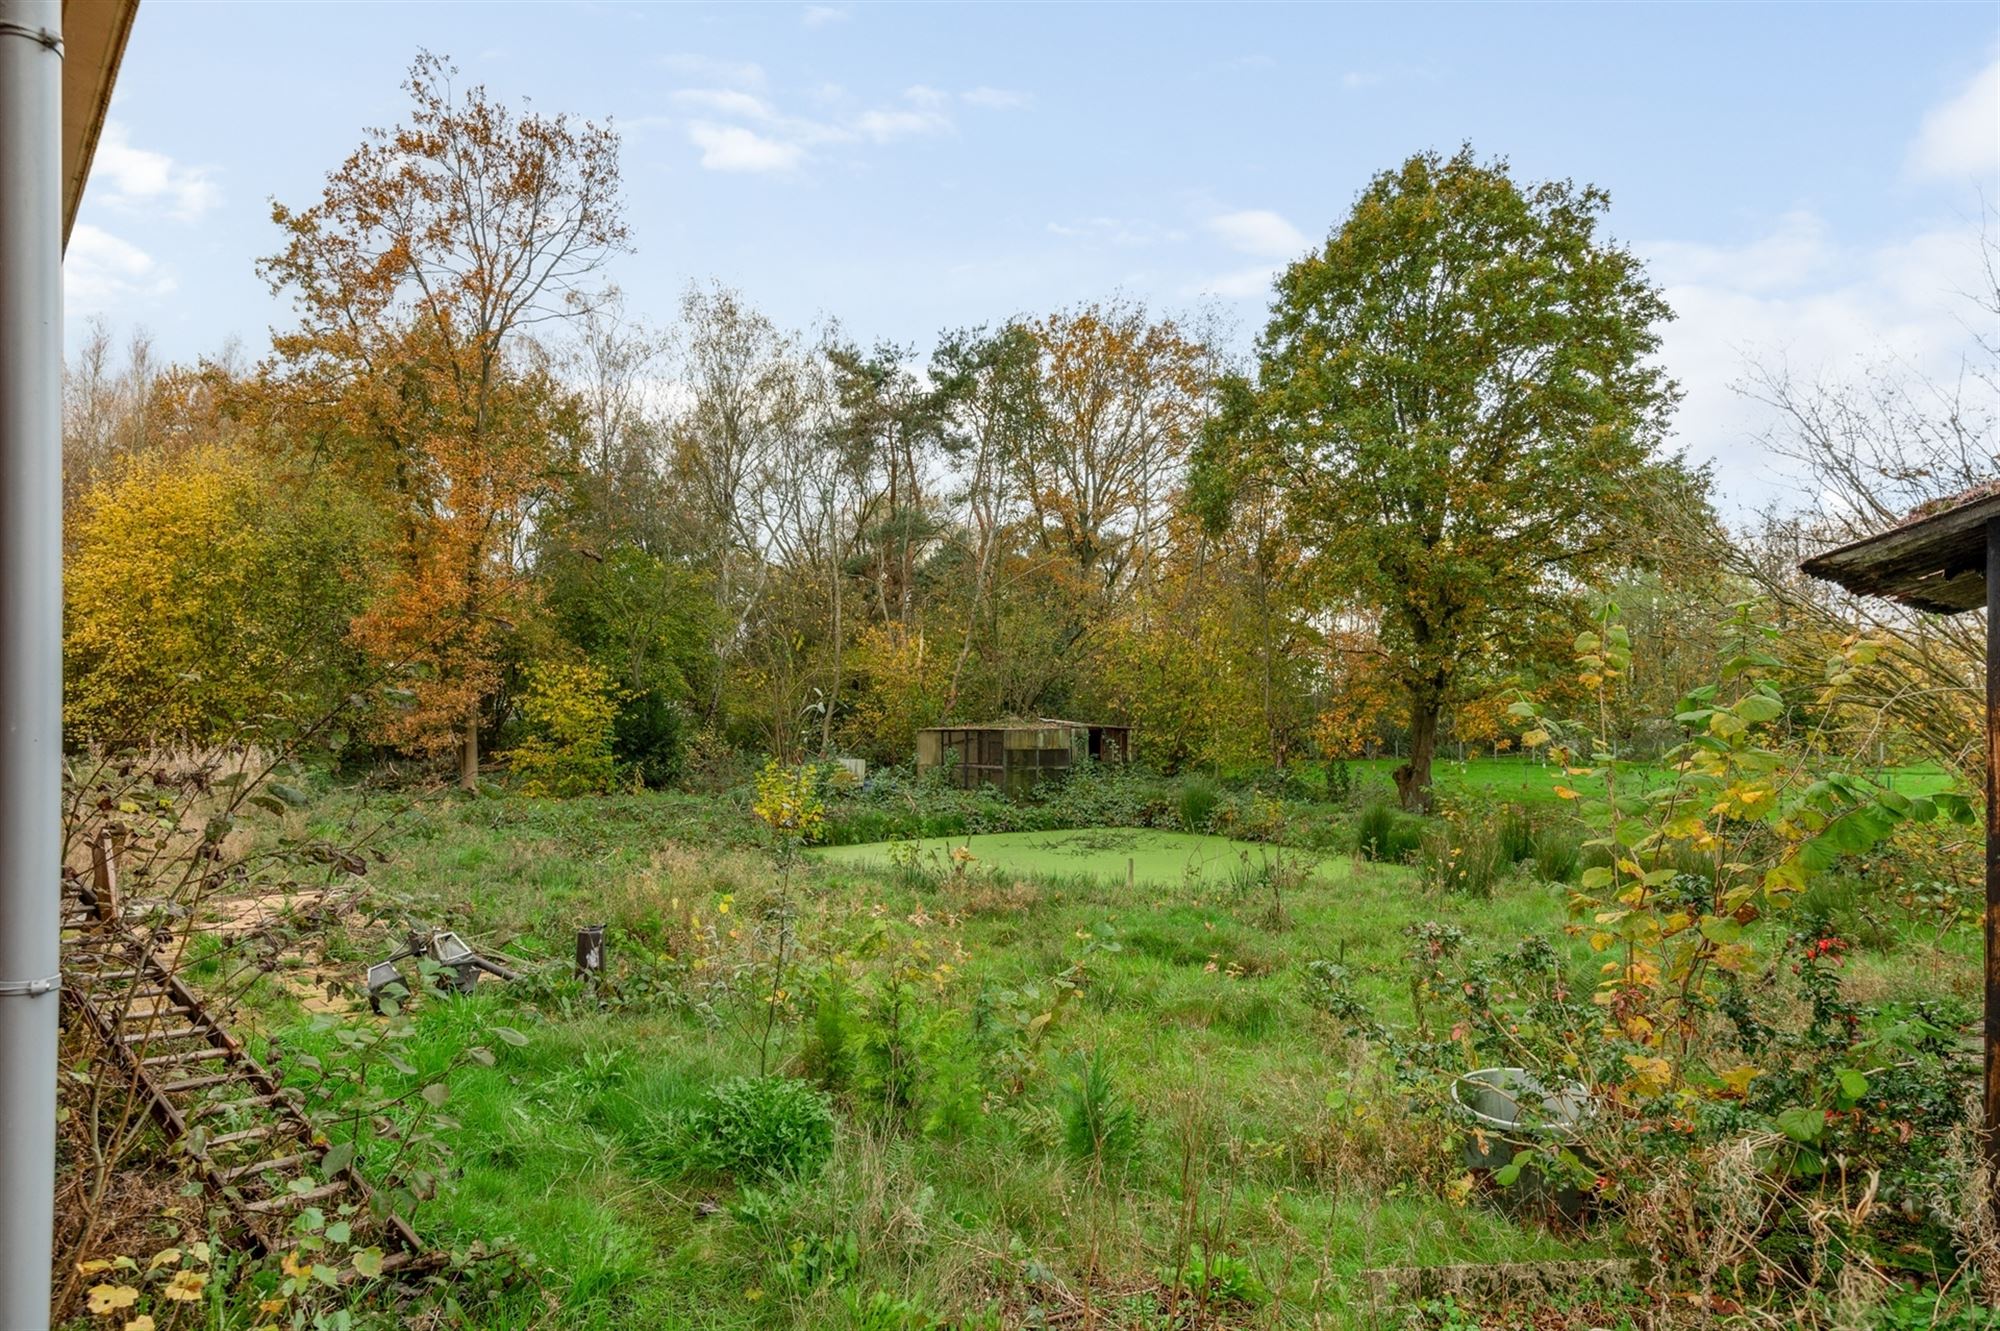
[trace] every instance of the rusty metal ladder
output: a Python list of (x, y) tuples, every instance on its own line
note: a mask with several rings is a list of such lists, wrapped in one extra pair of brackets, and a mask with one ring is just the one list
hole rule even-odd
[(373, 1191), (350, 1162), (330, 1172), (322, 1166), (331, 1145), (300, 1106), (298, 1092), (285, 1089), (206, 1008), (141, 934), (123, 922), (116, 899), (115, 869), (94, 853), (95, 891), (66, 893), (64, 907), (64, 1004), (108, 1054), (172, 1140), (188, 1143), (189, 1155), (209, 1191), (239, 1219), (247, 1245), (259, 1252), (283, 1251), (285, 1226), (308, 1206), (353, 1207), (349, 1219), (358, 1243), (372, 1238), (385, 1250), (384, 1271), (425, 1264), (424, 1247), (402, 1216), (377, 1217)]

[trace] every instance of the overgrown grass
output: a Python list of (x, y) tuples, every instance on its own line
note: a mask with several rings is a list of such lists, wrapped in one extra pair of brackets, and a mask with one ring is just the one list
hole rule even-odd
[[(359, 959), (381, 949), (399, 917), (450, 926), (551, 976), (421, 1006), (417, 1046), (402, 1052), (423, 1077), (495, 1020), (526, 1030), (529, 1044), (456, 1076), (447, 1111), (457, 1119), (453, 1181), (418, 1220), (436, 1242), (504, 1241), (531, 1263), (536, 1278), (475, 1312), (479, 1327), (888, 1327), (1010, 1325), (1076, 1297), (1144, 1304), (1188, 1249), (1192, 1214), (1205, 1251), (1245, 1262), (1272, 1300), (1258, 1315), (1279, 1325), (1357, 1327), (1361, 1269), (1390, 1262), (1512, 1260), (1595, 1252), (1603, 1240), (1556, 1236), (1412, 1182), (1456, 1170), (1451, 1144), (1433, 1129), (1348, 1120), (1339, 1110), (1373, 1072), (1300, 995), (1306, 962), (1339, 956), (1369, 999), (1392, 1013), (1408, 1003), (1400, 927), (1439, 912), (1494, 947), (1549, 924), (1556, 897), (1527, 887), (1479, 904), (1421, 901), (1410, 870), (1337, 858), (1287, 889), (1281, 927), (1258, 895), (1233, 892), (1226, 877), (1147, 881), (1137, 893), (1092, 874), (974, 874), (941, 888), (848, 862), (806, 869), (800, 973), (848, 976), (857, 1013), (880, 1012), (891, 975), (918, 969), (908, 1041), (914, 1104), (889, 1108), (864, 1068), (884, 1058), (882, 1021), (861, 1021), (860, 1072), (844, 1079), (833, 1157), (815, 1178), (760, 1182), (689, 1171), (675, 1133), (718, 1084), (757, 1072), (754, 992), (702, 1007), (638, 986), (600, 1010), (561, 976), (577, 924), (609, 920), (612, 964), (644, 971), (683, 943), (681, 916), (748, 930), (774, 900), (759, 834), (695, 802), (652, 795), (556, 806), (503, 799), (428, 806), (375, 873), (383, 926), (353, 922), (341, 946)], [(922, 1062), (954, 1059), (978, 1072), (970, 1096), (940, 1117)], [(809, 1076), (810, 1001), (789, 1008), (779, 1071)], [(275, 1031), (282, 1045), (305, 1053), (315, 1038), (293, 1025)], [(717, 966), (745, 955), (722, 934)], [(742, 850), (692, 849), (682, 837)]]
[[(769, 938), (779, 900), (766, 837), (733, 800), (650, 795), (564, 803), (442, 800), (413, 810), (372, 875), (375, 913), (355, 912), (328, 945), (360, 969), (405, 921), (447, 926), (528, 963), (527, 981), (421, 1005), (410, 1062), (424, 1077), (497, 1020), (527, 1032), (528, 1044), (455, 1076), (447, 1110), (458, 1122), (451, 1180), (417, 1222), (438, 1243), (502, 1242), (520, 1254), (533, 1276), (468, 1313), (470, 1325), (494, 1328), (901, 1328), (1022, 1325), (1090, 1302), (1105, 1326), (1162, 1327), (1163, 1272), (1229, 1269), (1269, 1298), (1211, 1325), (1373, 1327), (1360, 1272), (1376, 1265), (1473, 1264), (1598, 1255), (1616, 1248), (1616, 1232), (1560, 1233), (1517, 1221), (1454, 1189), (1464, 1167), (1441, 1124), (1412, 1114), (1367, 1052), (1308, 1000), (1310, 964), (1337, 961), (1355, 998), (1390, 1022), (1412, 1016), (1405, 927), (1432, 919), (1465, 931), (1468, 952), (1499, 952), (1541, 933), (1581, 966), (1595, 960), (1561, 929), (1576, 841), (1544, 813), (1480, 828), (1496, 866), (1485, 896), (1423, 893), (1417, 869), (1342, 854), (1311, 859), (1317, 872), (1285, 880), (1280, 911), (1230, 873), (1124, 875), (1132, 830), (1051, 835), (1114, 861), (1110, 874), (1053, 851), (1042, 864), (905, 875), (854, 850), (801, 868), (773, 1071), (829, 1086), (837, 1108), (833, 1154), (810, 1178), (689, 1168), (686, 1128), (720, 1085), (757, 1073)], [(1854, 962), (1856, 981), (1878, 992), (1977, 984), (1967, 929), (1936, 940), (1895, 932)], [(607, 922), (615, 981), (601, 1002), (564, 977), (578, 924)], [(315, 1050), (294, 1006), (277, 1002), (263, 1015), (285, 1051)], [(1390, 828), (1424, 826), (1389, 809)]]

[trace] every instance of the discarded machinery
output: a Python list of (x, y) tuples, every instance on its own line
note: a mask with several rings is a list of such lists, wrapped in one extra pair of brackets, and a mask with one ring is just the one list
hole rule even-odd
[(453, 931), (438, 929), (427, 931), (413, 929), (407, 933), (403, 946), (383, 961), (369, 966), (366, 977), (370, 1007), (379, 1012), (382, 999), (390, 986), (400, 984), (409, 990), (396, 963), (410, 957), (427, 957), (453, 973), (452, 987), (460, 993), (469, 993), (475, 989), (481, 971), (510, 982), (519, 979), (518, 973), (477, 953)]

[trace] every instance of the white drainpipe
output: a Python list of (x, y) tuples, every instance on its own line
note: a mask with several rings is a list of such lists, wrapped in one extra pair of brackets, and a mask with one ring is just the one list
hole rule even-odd
[(59, 978), (61, 787), (61, 472), (60, 468), (61, 262), (61, 0), (0, 0), (0, 1326), (13, 1331), (44, 1331), (50, 1324)]

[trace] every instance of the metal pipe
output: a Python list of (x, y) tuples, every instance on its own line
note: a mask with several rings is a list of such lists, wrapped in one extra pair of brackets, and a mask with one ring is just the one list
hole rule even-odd
[(601, 979), (605, 966), (605, 924), (581, 926), (577, 931), (575, 968), (577, 977), (593, 983)]
[(58, 1017), (60, 997), (61, 680), (60, 393), (61, 341), (61, 0), (0, 0), (0, 1327), (42, 1331), (50, 1325)]

